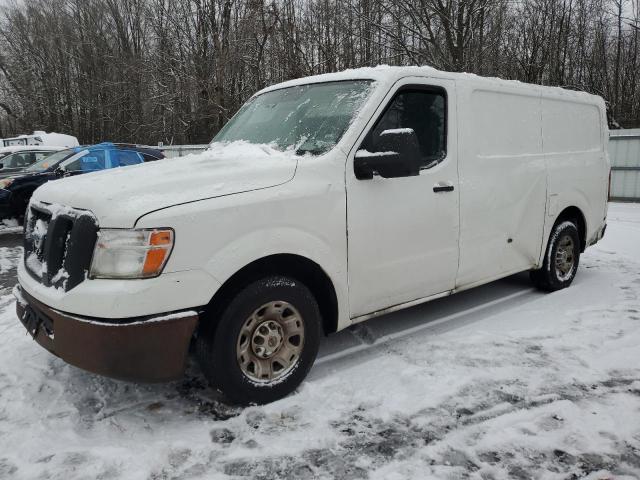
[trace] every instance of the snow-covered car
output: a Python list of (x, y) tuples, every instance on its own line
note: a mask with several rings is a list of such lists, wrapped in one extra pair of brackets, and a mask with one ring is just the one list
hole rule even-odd
[(0, 178), (22, 171), (31, 165), (39, 161), (56, 152), (64, 149), (64, 147), (46, 146), (25, 146), (21, 147), (15, 147), (5, 155), (0, 158)]
[(215, 137), (206, 153), (48, 183), (34, 192), (26, 221), (24, 260), (18, 270), (17, 310), (20, 320), (39, 344), (72, 364), (97, 373), (130, 380), (165, 381), (181, 376), (192, 340), (202, 369), (210, 382), (235, 402), (270, 402), (295, 390), (314, 363), (321, 336), (375, 316), (438, 298), (526, 270), (536, 286), (549, 292), (570, 286), (576, 274), (581, 252), (604, 236), (606, 224), (609, 167), (605, 106), (602, 98), (584, 93), (417, 67), (377, 67), (305, 78), (269, 87), (254, 95)]

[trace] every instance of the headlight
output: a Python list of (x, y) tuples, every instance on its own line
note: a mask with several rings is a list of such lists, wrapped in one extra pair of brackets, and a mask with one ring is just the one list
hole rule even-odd
[(98, 232), (98, 236), (94, 250), (90, 273), (91, 278), (118, 278), (127, 279), (156, 277), (161, 273), (168, 259), (174, 244), (174, 233), (172, 229), (102, 229)]
[(0, 180), (0, 189), (5, 189), (9, 187), (14, 181), (14, 179), (12, 178), (7, 178)]

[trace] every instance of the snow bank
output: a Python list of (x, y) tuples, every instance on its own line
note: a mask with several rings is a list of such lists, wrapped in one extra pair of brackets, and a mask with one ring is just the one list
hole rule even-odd
[(394, 129), (388, 129), (381, 132), (380, 135), (381, 136), (392, 134), (403, 134), (405, 135), (410, 134), (415, 132), (412, 128), (396, 128)]
[(364, 149), (356, 151), (356, 156), (360, 158), (371, 157), (378, 157), (390, 155), (397, 155), (397, 152), (390, 151), (376, 152), (371, 152), (365, 149)]
[(21, 233), (23, 230), (22, 225), (21, 227), (16, 219), (4, 219), (0, 221), (0, 235), (5, 234), (10, 234)]

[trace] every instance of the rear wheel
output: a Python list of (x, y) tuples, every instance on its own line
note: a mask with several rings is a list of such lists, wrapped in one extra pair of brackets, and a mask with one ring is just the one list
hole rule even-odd
[(213, 319), (199, 331), (196, 343), (196, 353), (203, 370), (209, 381), (232, 401), (240, 404), (267, 403), (283, 397), (295, 390), (306, 376), (316, 357), (320, 338), (321, 318), (316, 300), (307, 287), (294, 279), (280, 276), (272, 276), (255, 281), (240, 291), (223, 310), (217, 322)]
[(577, 272), (580, 254), (580, 239), (578, 229), (574, 221), (570, 220), (565, 220), (555, 225), (551, 233), (546, 252), (542, 268), (530, 272), (530, 276), (532, 281), (537, 288), (546, 291), (554, 291), (570, 286)]

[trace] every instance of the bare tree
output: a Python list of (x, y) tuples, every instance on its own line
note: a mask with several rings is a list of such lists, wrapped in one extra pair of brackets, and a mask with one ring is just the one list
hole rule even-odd
[(377, 64), (428, 65), (447, 70), (467, 71), (536, 83), (582, 89), (605, 96), (615, 118), (624, 126), (640, 126), (640, 0), (389, 0), (107, 0), (24, 0), (10, 4), (0, 16), (0, 137), (37, 128), (75, 133), (85, 143), (108, 140), (154, 143), (158, 141), (182, 143), (207, 142), (254, 91), (276, 82), (301, 76)]

